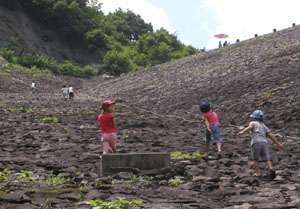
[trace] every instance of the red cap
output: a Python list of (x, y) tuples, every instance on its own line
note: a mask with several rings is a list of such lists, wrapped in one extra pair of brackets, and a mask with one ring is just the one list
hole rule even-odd
[(105, 100), (101, 105), (101, 108), (104, 109), (107, 105), (114, 104), (117, 102), (113, 102), (109, 100)]

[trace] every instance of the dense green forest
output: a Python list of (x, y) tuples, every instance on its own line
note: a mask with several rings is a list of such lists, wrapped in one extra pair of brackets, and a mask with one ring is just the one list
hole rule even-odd
[[(177, 39), (176, 35), (170, 33), (162, 28), (154, 32), (152, 24), (146, 22), (138, 15), (129, 10), (125, 11), (120, 9), (106, 15), (101, 10), (101, 4), (98, 4), (96, 0), (93, 1), (83, 0), (15, 0), (5, 1), (1, 0), (0, 4), (12, 10), (21, 8), (33, 18), (37, 20), (42, 24), (47, 26), (50, 30), (55, 31), (72, 42), (80, 42), (92, 52), (104, 52), (103, 63), (106, 64), (106, 72), (113, 75), (118, 75), (140, 69), (145, 68), (171, 60), (194, 54), (200, 52), (195, 48), (185, 45)], [(49, 42), (53, 41), (53, 36), (52, 32), (47, 32), (44, 36), (45, 41)]]

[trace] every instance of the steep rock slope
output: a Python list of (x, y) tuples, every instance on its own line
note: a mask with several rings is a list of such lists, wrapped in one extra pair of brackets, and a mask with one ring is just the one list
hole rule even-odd
[(299, 31), (299, 26), (242, 42), (222, 48), (160, 65), (122, 77), (98, 84), (92, 85), (90, 93), (97, 92), (107, 97), (120, 98), (125, 101), (144, 108), (153, 110), (161, 114), (179, 116), (189, 119), (199, 118), (198, 104), (203, 101), (211, 102), (214, 110), (220, 114), (223, 125), (229, 125), (245, 124), (251, 112), (258, 108), (265, 111), (267, 124), (290, 135), (297, 135), (300, 131), (299, 121), (300, 117), (299, 103), (300, 79), (299, 67), (300, 59), (300, 38)]
[[(0, 172), (2, 172), (0, 184), (0, 208), (39, 208), (43, 207), (62, 208), (91, 208), (86, 202), (92, 199), (100, 199), (106, 201), (112, 201), (119, 197), (143, 200), (142, 208), (166, 208), (170, 209), (187, 208), (300, 208), (299, 192), (300, 192), (298, 173), (300, 164), (299, 143), (299, 68), (300, 56), (299, 27), (291, 28), (219, 49), (163, 64), (152, 68), (108, 80), (99, 77), (88, 80), (59, 77), (31, 72), (6, 65), (0, 66)], [(211, 102), (214, 110), (220, 115), (222, 146), (224, 157), (218, 161), (215, 149), (212, 147), (208, 161), (193, 159), (172, 159), (172, 168), (152, 171), (140, 171), (129, 180), (110, 179), (105, 177), (98, 178), (99, 155), (102, 150), (99, 125), (96, 119), (100, 112), (99, 105), (105, 99), (118, 100), (115, 111), (118, 128), (118, 152), (172, 152), (179, 151), (185, 153), (204, 152), (203, 135), (198, 104), (203, 101)], [(247, 125), (251, 112), (258, 107), (266, 112), (266, 122), (278, 139), (286, 148), (281, 152), (270, 142), (270, 149), (273, 163), (278, 175), (274, 181), (254, 179), (251, 164), (249, 135), (238, 139), (236, 135), (240, 128)], [(63, 84), (75, 86), (75, 101), (62, 100), (61, 88)], [(36, 94), (31, 94), (29, 88), (30, 82), (35, 79), (39, 88)], [(179, 178), (184, 182), (176, 187), (171, 182)], [(262, 174), (268, 173), (262, 164)], [(24, 171), (31, 171), (34, 173), (25, 175)], [(5, 172), (7, 168), (11, 173)]]

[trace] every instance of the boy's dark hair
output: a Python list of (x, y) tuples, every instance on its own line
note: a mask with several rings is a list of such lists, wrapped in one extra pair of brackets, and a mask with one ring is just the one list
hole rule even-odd
[(199, 105), (200, 109), (200, 110), (202, 113), (206, 113), (210, 111), (210, 104), (206, 102), (203, 102), (203, 103)]
[(258, 121), (263, 122), (264, 120), (264, 119), (252, 118)]

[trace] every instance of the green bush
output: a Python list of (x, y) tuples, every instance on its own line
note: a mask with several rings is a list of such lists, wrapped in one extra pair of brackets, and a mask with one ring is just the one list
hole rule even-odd
[[(42, 56), (34, 54), (27, 54), (24, 56), (16, 57), (12, 57), (11, 60), (22, 66), (29, 68), (30, 68), (34, 71), (39, 71), (48, 73), (51, 72), (58, 75), (66, 75), (80, 77), (89, 77), (94, 76), (98, 74), (98, 71), (94, 68), (88, 65), (82, 68), (76, 65), (69, 61), (67, 61), (63, 64), (59, 64), (59, 63), (52, 59), (48, 59)], [(10, 55), (10, 51), (5, 51), (5, 54)]]
[(41, 39), (45, 42), (47, 43), (55, 41), (54, 40), (54, 36), (52, 32), (50, 31), (45, 31), (40, 34), (41, 35)]
[(31, 68), (35, 66), (36, 68), (43, 69), (48, 69), (52, 70), (52, 69), (57, 63), (53, 61), (39, 55), (29, 54), (26, 55), (22, 57), (18, 57), (17, 59), (17, 63), (25, 67)]
[(1, 48), (0, 51), (0, 55), (4, 58), (9, 62), (12, 62), (13, 60), (14, 55), (14, 51), (11, 50), (6, 48)]
[(113, 75), (119, 75), (122, 73), (127, 73), (133, 70), (132, 63), (127, 53), (120, 51), (114, 50), (110, 50), (112, 51), (107, 52), (104, 58), (104, 62), (108, 67), (109, 65), (109, 73)]

